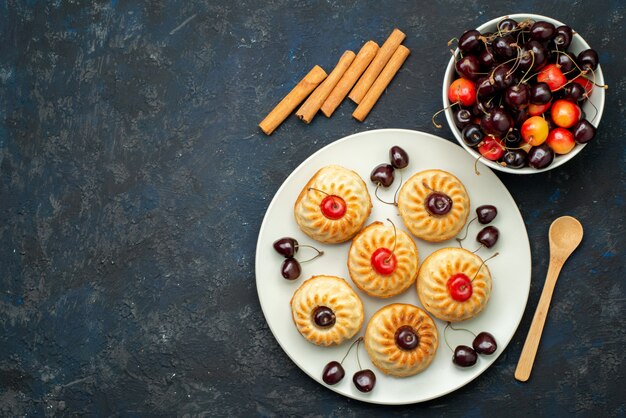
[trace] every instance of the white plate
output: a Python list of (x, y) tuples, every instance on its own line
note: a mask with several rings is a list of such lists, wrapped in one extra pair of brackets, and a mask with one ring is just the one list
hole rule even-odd
[[(346, 396), (368, 402), (383, 404), (406, 404), (424, 401), (444, 395), (470, 382), (490, 366), (507, 346), (521, 320), (529, 294), (531, 270), (530, 246), (524, 223), (513, 199), (499, 179), (487, 167), (479, 166), (480, 176), (474, 173), (474, 160), (460, 147), (443, 139), (425, 133), (407, 130), (386, 129), (364, 132), (346, 137), (328, 145), (304, 161), (283, 183), (269, 206), (259, 233), (256, 256), (256, 283), (261, 306), (270, 329), (285, 352), (303, 371), (326, 387)], [(417, 171), (433, 168), (442, 169), (453, 173), (466, 185), (471, 201), (471, 218), (476, 207), (485, 204), (494, 204), (498, 209), (498, 215), (491, 223), (501, 231), (499, 241), (491, 250), (481, 249), (477, 254), (485, 258), (497, 251), (501, 254), (488, 262), (493, 279), (493, 290), (489, 303), (479, 316), (458, 325), (476, 332), (487, 331), (495, 335), (499, 348), (492, 356), (480, 356), (476, 365), (465, 369), (458, 368), (451, 361), (452, 353), (443, 340), (445, 322), (436, 320), (441, 339), (436, 357), (430, 367), (418, 375), (403, 379), (386, 376), (372, 365), (364, 349), (360, 346), (360, 357), (363, 367), (373, 369), (378, 379), (374, 390), (366, 394), (359, 392), (352, 383), (352, 376), (358, 368), (354, 349), (343, 363), (347, 376), (335, 386), (326, 386), (321, 379), (322, 370), (329, 361), (342, 359), (350, 343), (330, 348), (317, 346), (302, 338), (293, 324), (289, 302), (294, 292), (303, 281), (312, 275), (329, 274), (345, 278), (360, 296), (365, 306), (365, 323), (359, 335), (363, 335), (367, 322), (374, 312), (389, 303), (402, 302), (420, 306), (414, 286), (395, 298), (381, 299), (370, 297), (359, 291), (350, 279), (346, 264), (349, 244), (327, 245), (317, 243), (300, 231), (293, 217), (293, 206), (300, 191), (317, 170), (329, 164), (339, 164), (358, 172), (367, 183), (374, 206), (367, 224), (377, 220), (393, 219), (397, 227), (404, 228), (396, 207), (380, 203), (374, 197), (374, 188), (369, 180), (370, 171), (379, 163), (388, 162), (390, 147), (397, 144), (407, 151), (411, 164), (401, 172), (405, 179)], [(286, 236), (294, 237), (302, 244), (311, 244), (325, 251), (325, 255), (309, 263), (302, 264), (302, 276), (294, 281), (284, 280), (279, 272), (283, 257), (274, 251), (272, 245), (275, 240)], [(435, 245), (415, 238), (421, 261), (436, 249), (456, 245), (455, 239)], [(448, 330), (448, 340), (453, 347), (459, 344), (471, 345), (473, 337), (465, 332)], [(479, 246), (474, 239), (481, 226), (475, 221), (470, 227), (466, 246), (473, 250)], [(389, 190), (379, 190), (379, 195), (391, 201), (400, 178), (396, 173), (396, 180)], [(314, 252), (301, 249), (297, 258), (305, 259)]]

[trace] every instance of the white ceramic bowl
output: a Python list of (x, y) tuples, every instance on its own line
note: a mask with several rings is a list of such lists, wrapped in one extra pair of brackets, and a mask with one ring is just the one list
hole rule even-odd
[[(514, 174), (533, 174), (553, 169), (562, 165), (574, 157), (587, 145), (578, 143), (572, 151), (564, 155), (556, 155), (554, 160), (548, 167), (541, 169), (535, 169), (531, 167), (526, 167), (519, 169), (514, 169), (501, 166), (499, 163), (482, 158), (479, 161), (493, 169)], [(603, 88), (595, 87), (588, 101), (583, 104), (582, 108), (592, 124), (597, 128), (602, 116), (605, 99), (605, 92)], [(507, 17), (511, 18), (519, 22), (529, 18), (535, 21), (547, 21), (558, 27), (565, 24), (554, 19), (540, 15), (523, 13), (499, 17), (491, 20), (475, 29), (482, 33), (495, 31), (498, 22)], [(455, 70), (455, 58), (459, 52), (457, 48), (446, 69), (443, 85), (443, 106), (447, 108), (450, 104), (448, 97), (448, 88), (457, 76)], [(459, 144), (477, 159), (481, 156), (478, 152), (465, 144), (461, 136), (461, 132), (456, 126), (453, 119), (453, 110), (449, 108), (445, 111), (447, 121)], [(590, 47), (580, 34), (576, 33), (576, 28), (572, 27), (575, 33), (568, 51), (575, 55)], [(600, 64), (595, 72), (597, 84), (605, 84)], [(597, 112), (593, 107), (597, 108)]]

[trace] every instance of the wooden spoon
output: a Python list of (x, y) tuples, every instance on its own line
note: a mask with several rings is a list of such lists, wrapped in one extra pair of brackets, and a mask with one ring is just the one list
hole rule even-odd
[(552, 296), (560, 271), (565, 262), (581, 242), (583, 235), (583, 228), (579, 221), (569, 216), (564, 216), (555, 220), (551, 225), (549, 231), (550, 259), (549, 266), (543, 290), (515, 372), (515, 378), (519, 381), (525, 382), (529, 378), (536, 354)]

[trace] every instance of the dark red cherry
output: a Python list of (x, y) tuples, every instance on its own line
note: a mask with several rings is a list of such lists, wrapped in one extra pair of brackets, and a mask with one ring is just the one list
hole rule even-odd
[(325, 306), (319, 306), (314, 309), (313, 314), (313, 319), (315, 323), (318, 327), (324, 328), (328, 328), (334, 325), (336, 321), (336, 316), (334, 312), (329, 308)]
[(333, 385), (336, 384), (344, 378), (345, 374), (345, 370), (339, 362), (335, 361), (331, 361), (324, 368), (322, 377), (324, 382), (329, 385)]
[(365, 369), (357, 372), (353, 375), (353, 382), (356, 387), (359, 391), (367, 393), (371, 391), (375, 387), (376, 381), (376, 377), (373, 371), (369, 369)]
[(554, 159), (554, 153), (552, 149), (544, 142), (543, 144), (533, 147), (529, 150), (528, 155), (528, 161), (530, 166), (537, 169), (541, 169), (546, 167), (550, 165)]
[(281, 273), (284, 278), (288, 280), (295, 280), (300, 276), (301, 272), (301, 267), (299, 262), (294, 258), (288, 258), (283, 261), (281, 268)]
[(500, 32), (509, 32), (513, 31), (518, 27), (518, 23), (513, 19), (508, 18), (503, 20), (498, 23), (498, 28)]
[(496, 227), (492, 226), (487, 226), (480, 231), (477, 235), (477, 241), (486, 247), (489, 248), (493, 247), (497, 241), (499, 237), (499, 231)]
[(558, 53), (556, 57), (556, 64), (558, 65), (560, 69), (563, 73), (567, 73), (571, 71), (575, 68), (575, 64), (573, 60), (568, 54), (564, 53)]
[(327, 218), (332, 220), (336, 220), (342, 218), (346, 212), (347, 208), (345, 201), (341, 197), (333, 195), (329, 195), (324, 198), (321, 203), (321, 210), (323, 215)]
[(589, 121), (585, 119), (581, 119), (571, 128), (571, 132), (573, 133), (575, 141), (580, 144), (584, 144), (592, 140), (596, 133), (596, 129)]
[(487, 47), (478, 55), (478, 59), (481, 67), (484, 70), (489, 70), (493, 68), (497, 63), (497, 61), (491, 49)]
[(434, 192), (429, 194), (426, 198), (426, 208), (428, 212), (432, 215), (439, 215), (439, 216), (447, 214), (452, 208), (453, 201), (449, 196), (443, 193), (438, 192)]
[(469, 124), (470, 124), (473, 118), (472, 112), (469, 109), (459, 108), (453, 112), (453, 116), (454, 122), (458, 129), (462, 129)]
[(476, 351), (472, 348), (464, 345), (460, 345), (455, 348), (453, 356), (453, 363), (458, 366), (463, 367), (468, 367), (473, 366), (476, 362), (478, 357)]
[(447, 282), (447, 289), (450, 295), (454, 300), (459, 302), (463, 302), (470, 298), (473, 292), (473, 287), (471, 281), (468, 276), (462, 273), (457, 273), (449, 278)]
[(393, 146), (390, 150), (390, 161), (392, 166), (397, 169), (402, 169), (408, 166), (409, 162), (409, 158), (408, 155), (404, 149), (398, 146)]
[(518, 68), (524, 73), (530, 70), (538, 70), (545, 66), (548, 61), (548, 51), (543, 44), (535, 40), (531, 40), (522, 46)]
[(458, 43), (458, 47), (461, 51), (465, 53), (470, 52), (476, 52), (480, 50), (482, 46), (482, 42), (480, 41), (481, 33), (476, 30), (468, 30), (460, 37)]
[(532, 104), (541, 105), (548, 103), (552, 100), (552, 92), (549, 85), (543, 82), (538, 82), (540, 83), (533, 84), (530, 89), (530, 101)]
[(463, 128), (462, 132), (462, 136), (463, 140), (468, 146), (472, 147), (476, 146), (483, 140), (484, 134), (478, 125), (472, 123)]
[(504, 136), (513, 126), (513, 119), (503, 108), (496, 108), (481, 117), (480, 125), (484, 133), (499, 137)]
[(510, 35), (497, 36), (492, 43), (492, 47), (494, 52), (496, 56), (503, 60), (508, 60), (514, 57), (516, 53), (515, 46), (515, 39)]
[(489, 77), (481, 77), (476, 80), (476, 93), (478, 99), (484, 99), (493, 97), (496, 94), (497, 90), (494, 84), (490, 81)]
[(570, 83), (565, 86), (562, 90), (561, 98), (570, 101), (574, 103), (580, 103), (585, 101), (587, 97), (585, 95), (585, 90), (583, 86), (577, 83)]
[(497, 215), (497, 208), (492, 205), (482, 205), (476, 208), (476, 212), (478, 221), (482, 224), (487, 224), (491, 222)]
[(478, 58), (474, 55), (466, 55), (455, 63), (455, 69), (458, 75), (463, 78), (474, 80), (480, 76), (480, 62)]
[(556, 29), (554, 25), (548, 22), (542, 21), (536, 21), (532, 26), (530, 30), (530, 35), (533, 40), (541, 42), (546, 42), (552, 39), (556, 34)]
[(473, 341), (472, 345), (474, 350), (478, 353), (486, 355), (490, 355), (494, 353), (497, 349), (497, 344), (493, 335), (487, 332), (482, 332), (477, 335)]
[(408, 351), (412, 350), (418, 346), (419, 342), (419, 338), (412, 326), (405, 325), (400, 327), (396, 330), (395, 337), (395, 342), (398, 347), (403, 350)]
[(508, 64), (503, 64), (494, 69), (491, 74), (491, 79), (493, 80), (493, 84), (496, 90), (503, 90), (509, 86), (514, 83), (514, 75), (511, 71), (512, 67)]
[(285, 237), (275, 241), (273, 244), (273, 248), (280, 254), (287, 258), (293, 257), (298, 250), (298, 242), (296, 239), (289, 237)]
[(505, 167), (516, 169), (522, 168), (526, 166), (527, 162), (527, 154), (525, 150), (519, 149), (509, 149), (511, 150), (506, 150), (502, 158), (503, 164), (504, 162)]
[(397, 265), (397, 260), (395, 255), (388, 249), (383, 247), (378, 249), (374, 251), (371, 257), (371, 264), (375, 271), (382, 275), (388, 275), (392, 274), (395, 269)]
[(556, 33), (553, 39), (554, 43), (559, 50), (564, 51), (570, 46), (573, 36), (573, 31), (570, 26), (563, 25), (556, 28)]
[(394, 167), (390, 164), (381, 164), (376, 166), (370, 175), (370, 179), (372, 182), (380, 187), (389, 187), (393, 183), (394, 179)]
[(598, 65), (599, 59), (598, 55), (596, 51), (592, 49), (587, 49), (581, 52), (580, 52), (576, 59), (579, 66), (584, 70), (591, 70), (595, 71)]
[(508, 131), (504, 137), (503, 136), (502, 140), (505, 145), (505, 146), (510, 148), (517, 147), (520, 143), (522, 139), (521, 135), (518, 129), (516, 128), (512, 128), (512, 129)]
[(530, 90), (528, 84), (515, 84), (510, 86), (505, 90), (504, 97), (505, 102), (509, 108), (518, 110), (527, 107), (529, 103), (530, 97)]

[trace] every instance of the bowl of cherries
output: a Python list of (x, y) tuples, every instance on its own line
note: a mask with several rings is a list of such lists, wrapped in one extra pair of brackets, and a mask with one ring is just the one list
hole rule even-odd
[(447, 121), (458, 142), (475, 158), (493, 169), (516, 174), (531, 174), (556, 168), (577, 155), (594, 136), (603, 112), (606, 88), (597, 53), (569, 26), (551, 18), (532, 14), (515, 14), (494, 19), (472, 30), (467, 30), (451, 42), (457, 46), (447, 67), (443, 85), (443, 101)]

